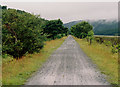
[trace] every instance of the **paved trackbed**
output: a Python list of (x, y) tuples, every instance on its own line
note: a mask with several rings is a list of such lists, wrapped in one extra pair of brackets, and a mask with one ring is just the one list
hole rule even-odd
[(39, 71), (38, 71), (29, 79), (28, 80), (25, 85), (109, 85), (109, 83), (104, 79), (104, 75), (102, 75), (96, 67), (96, 65), (92, 63), (92, 62), (81, 49), (78, 43), (73, 39), (71, 35), (68, 36), (68, 37), (61, 46), (52, 54), (48, 60)]

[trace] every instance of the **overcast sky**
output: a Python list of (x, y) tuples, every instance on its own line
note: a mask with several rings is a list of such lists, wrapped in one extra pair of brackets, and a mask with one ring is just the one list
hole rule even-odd
[(89, 19), (90, 20), (106, 19), (110, 20), (108, 19), (117, 19), (118, 17), (118, 3), (116, 2), (7, 2), (1, 5), (7, 5), (9, 9), (10, 8), (13, 8), (22, 10), (32, 13), (36, 14), (40, 14), (41, 17), (46, 19), (51, 20), (57, 19), (59, 18), (65, 23), (72, 21), (81, 20)]

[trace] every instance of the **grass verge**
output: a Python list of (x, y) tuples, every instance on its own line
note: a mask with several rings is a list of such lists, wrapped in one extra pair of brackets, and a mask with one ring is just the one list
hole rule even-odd
[(101, 72), (102, 73), (106, 75), (106, 78), (108, 81), (109, 82), (113, 85), (117, 85), (118, 83), (118, 54), (113, 54), (111, 51), (111, 47), (106, 46), (103, 44), (98, 44), (98, 43), (94, 41), (92, 44), (93, 45), (89, 45), (87, 41), (84, 39), (79, 39), (75, 37), (74, 38), (79, 44), (82, 49), (87, 55), (87, 56), (91, 58), (93, 62), (97, 65)]
[(5, 85), (23, 85), (27, 79), (31, 76), (33, 72), (36, 72), (49, 57), (57, 48), (61, 46), (61, 45), (67, 37), (62, 37), (64, 38), (48, 41), (47, 41), (45, 46), (44, 47), (41, 51), (40, 53), (32, 54), (28, 54), (28, 55), (23, 57), (22, 59), (17, 60), (13, 59), (15, 60), (8, 62), (10, 61), (5, 61), (8, 59), (3, 59), (2, 72), (2, 84)]

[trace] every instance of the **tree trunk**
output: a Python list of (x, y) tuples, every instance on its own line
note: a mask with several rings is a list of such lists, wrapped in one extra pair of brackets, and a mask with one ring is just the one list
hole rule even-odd
[(90, 39), (90, 46), (92, 43), (92, 39)]
[(89, 38), (87, 38), (87, 42), (89, 42)]

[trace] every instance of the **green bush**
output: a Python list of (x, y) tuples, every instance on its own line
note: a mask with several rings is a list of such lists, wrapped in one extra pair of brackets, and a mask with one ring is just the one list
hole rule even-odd
[(22, 11), (18, 11), (14, 9), (3, 9), (2, 14), (2, 24), (3, 22), (2, 27), (3, 25), (2, 34), (2, 40), (3, 44), (2, 45), (2, 49), (3, 55), (6, 54), (12, 55), (15, 58), (19, 58), (23, 56), (24, 54), (28, 52), (29, 53), (39, 52), (42, 47), (43, 47), (45, 38), (44, 34), (42, 33), (43, 31), (41, 27), (42, 23), (43, 23), (43, 19), (42, 19), (38, 16), (33, 15), (29, 13)]
[(112, 48), (112, 53), (118, 53), (118, 45), (113, 45)]
[(5, 54), (1, 56), (3, 57), (1, 58), (6, 58), (10, 55), (7, 54)]
[(107, 46), (111, 46), (112, 45), (111, 41), (104, 41), (104, 44)]
[(63, 37), (61, 34), (59, 34), (55, 37), (59, 39)]

